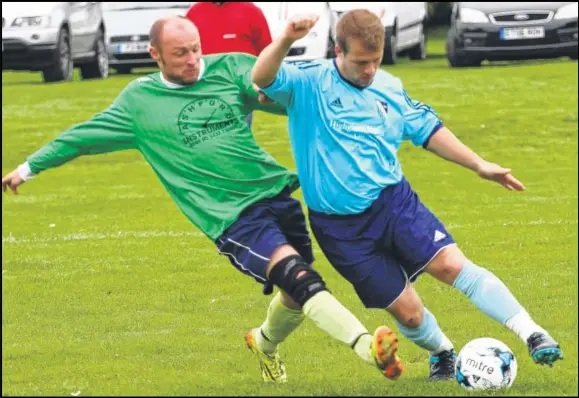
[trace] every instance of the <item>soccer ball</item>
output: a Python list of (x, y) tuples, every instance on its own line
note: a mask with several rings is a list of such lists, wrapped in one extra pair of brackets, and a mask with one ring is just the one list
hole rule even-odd
[(491, 390), (508, 389), (513, 383), (517, 374), (517, 362), (514, 355), (507, 345), (500, 341), (492, 338), (479, 338), (471, 341), (462, 348), (456, 360), (455, 369), (455, 375), (458, 382), (461, 386), (467, 390)]

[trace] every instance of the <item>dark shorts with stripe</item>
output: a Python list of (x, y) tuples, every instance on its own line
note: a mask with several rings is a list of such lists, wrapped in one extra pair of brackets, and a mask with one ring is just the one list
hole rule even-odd
[(337, 271), (353, 285), (359, 297), (367, 308), (385, 308), (391, 305), (405, 289), (408, 280), (414, 281), (434, 256), (444, 247), (455, 242), (440, 220), (423, 204), (405, 178), (399, 183), (384, 189), (372, 205), (363, 213), (352, 215), (329, 215), (309, 210), (309, 216), (311, 229), (324, 254)]
[(304, 259), (308, 264), (312, 264), (314, 260), (312, 249), (312, 243), (306, 225), (306, 221), (301, 204), (298, 200), (292, 197), (290, 189), (286, 188), (279, 194), (274, 197), (261, 200), (245, 209), (240, 215), (236, 222), (229, 227), (215, 242), (220, 254), (228, 257), (232, 265), (242, 272), (253, 277), (257, 281), (266, 284), (266, 267), (273, 252), (279, 247), (285, 244), (291, 245)]

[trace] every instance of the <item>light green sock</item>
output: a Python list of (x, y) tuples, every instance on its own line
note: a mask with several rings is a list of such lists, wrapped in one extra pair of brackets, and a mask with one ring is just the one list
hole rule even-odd
[[(375, 365), (375, 362), (370, 353), (370, 346), (372, 337), (358, 319), (335, 298), (332, 294), (327, 291), (323, 291), (316, 294), (305, 303), (303, 307), (304, 314), (313, 321), (320, 328), (336, 339), (350, 346), (363, 360), (371, 365)], [(356, 343), (354, 347), (351, 346)]]
[(371, 345), (374, 337), (370, 334), (363, 334), (356, 343), (353, 349), (357, 355), (370, 365), (375, 366), (376, 362), (375, 358), (371, 354)]
[(278, 292), (271, 302), (268, 309), (267, 318), (261, 326), (255, 336), (257, 346), (267, 354), (272, 354), (280, 343), (284, 341), (302, 322), (306, 318), (301, 310), (296, 310), (286, 307), (281, 301), (281, 293)]

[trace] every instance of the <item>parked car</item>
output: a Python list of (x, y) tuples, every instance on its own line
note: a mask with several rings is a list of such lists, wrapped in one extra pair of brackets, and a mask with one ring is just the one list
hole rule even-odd
[(277, 39), (283, 32), (286, 27), (287, 21), (294, 16), (306, 13), (305, 7), (307, 7), (307, 13), (311, 13), (319, 15), (320, 17), (316, 24), (306, 37), (294, 42), (288, 53), (286, 59), (292, 61), (304, 61), (334, 57), (334, 42), (331, 32), (334, 21), (334, 17), (328, 2), (310, 2), (306, 4), (298, 2), (253, 2), (262, 10), (270, 28), (270, 32), (273, 40)]
[(102, 15), (101, 4), (97, 2), (36, 2), (30, 3), (2, 2), (2, 70), (18, 70), (41, 71), (45, 82), (53, 82), (71, 80), (73, 76), (73, 67), (79, 67), (82, 79), (104, 78), (108, 76), (108, 60), (104, 40), (106, 30)]
[(153, 67), (158, 65), (149, 55), (149, 31), (154, 22), (159, 18), (172, 15), (185, 15), (192, 2), (103, 2), (103, 14), (107, 28), (106, 45), (110, 61), (110, 66), (120, 74), (129, 74), (134, 67)]
[(332, 37), (335, 38), (335, 28), (337, 21), (344, 13), (353, 9), (364, 8), (374, 11), (378, 15), (382, 15), (381, 19), (385, 30), (385, 41), (384, 52), (382, 64), (396, 64), (398, 55), (407, 54), (411, 60), (424, 60), (426, 57), (426, 38), (427, 2), (407, 2), (403, 3), (385, 2), (329, 2), (331, 10), (335, 12), (334, 24), (332, 30)]
[(480, 66), (483, 60), (517, 60), (568, 56), (576, 60), (578, 52), (578, 2), (522, 2), (488, 3), (460, 2), (454, 4), (451, 16), (451, 25), (447, 35), (446, 54), (449, 64), (453, 67)]

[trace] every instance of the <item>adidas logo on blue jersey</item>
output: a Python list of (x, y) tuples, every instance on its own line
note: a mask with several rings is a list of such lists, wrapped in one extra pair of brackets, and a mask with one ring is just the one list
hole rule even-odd
[(341, 101), (339, 97), (337, 98), (330, 103), (331, 106), (336, 106), (342, 108), (343, 108), (342, 102)]

